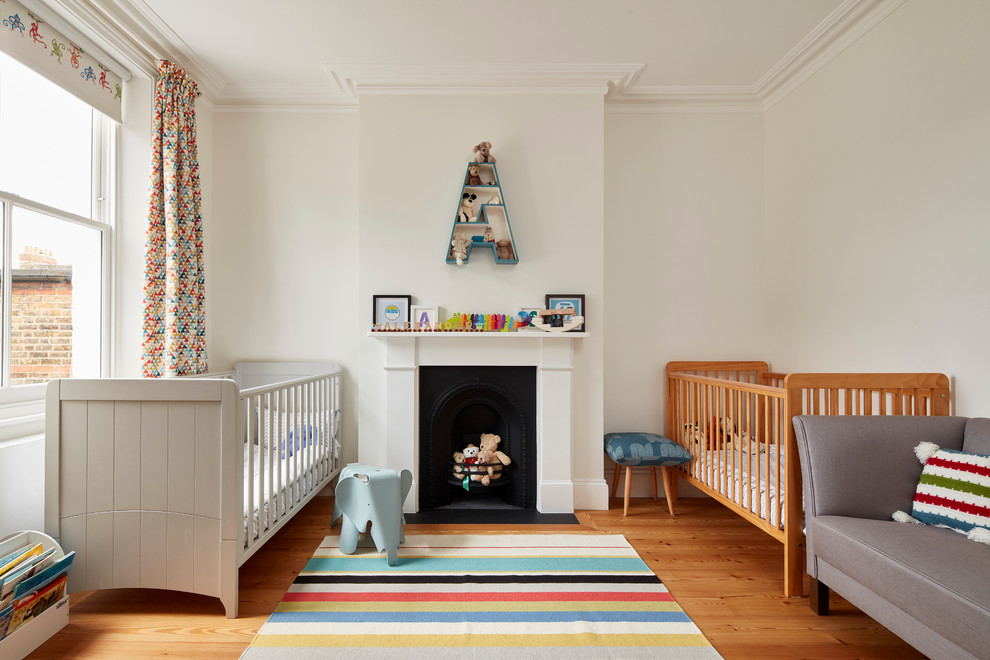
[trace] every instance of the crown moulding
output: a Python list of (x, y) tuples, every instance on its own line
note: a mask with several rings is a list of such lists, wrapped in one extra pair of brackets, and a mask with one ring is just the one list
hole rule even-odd
[(169, 58), (185, 67), (199, 84), (207, 102), (219, 112), (265, 110), (355, 112), (361, 95), (504, 94), (602, 94), (607, 113), (694, 112), (765, 112), (900, 7), (907, 0), (846, 0), (757, 81), (745, 86), (646, 86), (637, 84), (645, 66), (641, 64), (558, 63), (554, 64), (410, 64), (406, 63), (350, 64), (326, 63), (327, 85), (313, 88), (271, 87), (238, 87), (227, 83), (141, 0), (106, 0), (98, 5), (84, 0), (41, 0), (92, 35), (99, 35), (124, 62), (147, 75), (154, 75), (156, 58)]

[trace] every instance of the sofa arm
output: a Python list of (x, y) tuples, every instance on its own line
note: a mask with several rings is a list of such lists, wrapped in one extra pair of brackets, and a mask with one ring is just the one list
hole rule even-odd
[(798, 416), (793, 419), (803, 479), (806, 517), (837, 515), (889, 521), (894, 510), (910, 511), (917, 482), (923, 468), (912, 449), (922, 441), (932, 442), (943, 448), (959, 449), (963, 441), (966, 418), (957, 417), (874, 416)]

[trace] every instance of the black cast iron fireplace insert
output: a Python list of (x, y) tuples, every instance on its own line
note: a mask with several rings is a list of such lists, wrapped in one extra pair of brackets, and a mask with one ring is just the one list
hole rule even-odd
[[(425, 510), (462, 506), (479, 509), (492, 508), (536, 509), (536, 366), (425, 366), (419, 369), (420, 456), (419, 475), (419, 509)], [(465, 490), (462, 480), (454, 478), (451, 467), (452, 454), (470, 444), (479, 445), (480, 436), (485, 433), (493, 433), (502, 437), (498, 449), (511, 457), (511, 464), (503, 469), (501, 478), (485, 486), (475, 481), (469, 482), (469, 489)]]

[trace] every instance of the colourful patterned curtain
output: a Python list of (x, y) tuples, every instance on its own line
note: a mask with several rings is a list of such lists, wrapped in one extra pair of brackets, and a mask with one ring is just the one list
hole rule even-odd
[(143, 369), (145, 377), (155, 377), (204, 373), (207, 369), (204, 298), (205, 294), (200, 186), (196, 137), (195, 102), (199, 94), (197, 86), (182, 69), (163, 59), (159, 64), (154, 121), (146, 251)]

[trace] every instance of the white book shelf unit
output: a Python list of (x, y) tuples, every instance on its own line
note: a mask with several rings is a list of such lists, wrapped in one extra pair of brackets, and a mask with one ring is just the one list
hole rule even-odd
[[(484, 163), (470, 162), (466, 168), (454, 223), (447, 246), (446, 264), (458, 264), (453, 243), (458, 239), (466, 245), (462, 262), (467, 263), (473, 250), (490, 251), (496, 264), (518, 264), (518, 256), (495, 163)], [(471, 203), (471, 210), (467, 212), (461, 204), (467, 197)]]
[[(4, 660), (20, 660), (31, 653), (61, 629), (67, 625), (69, 614), (69, 596), (67, 592), (62, 598), (29, 621), (24, 623), (0, 641), (0, 657)], [(14, 534), (0, 542), (0, 556), (4, 556), (26, 545), (41, 543), (44, 551), (55, 547), (54, 559), (61, 559), (65, 554), (60, 545), (51, 537), (38, 531), (25, 531)]]

